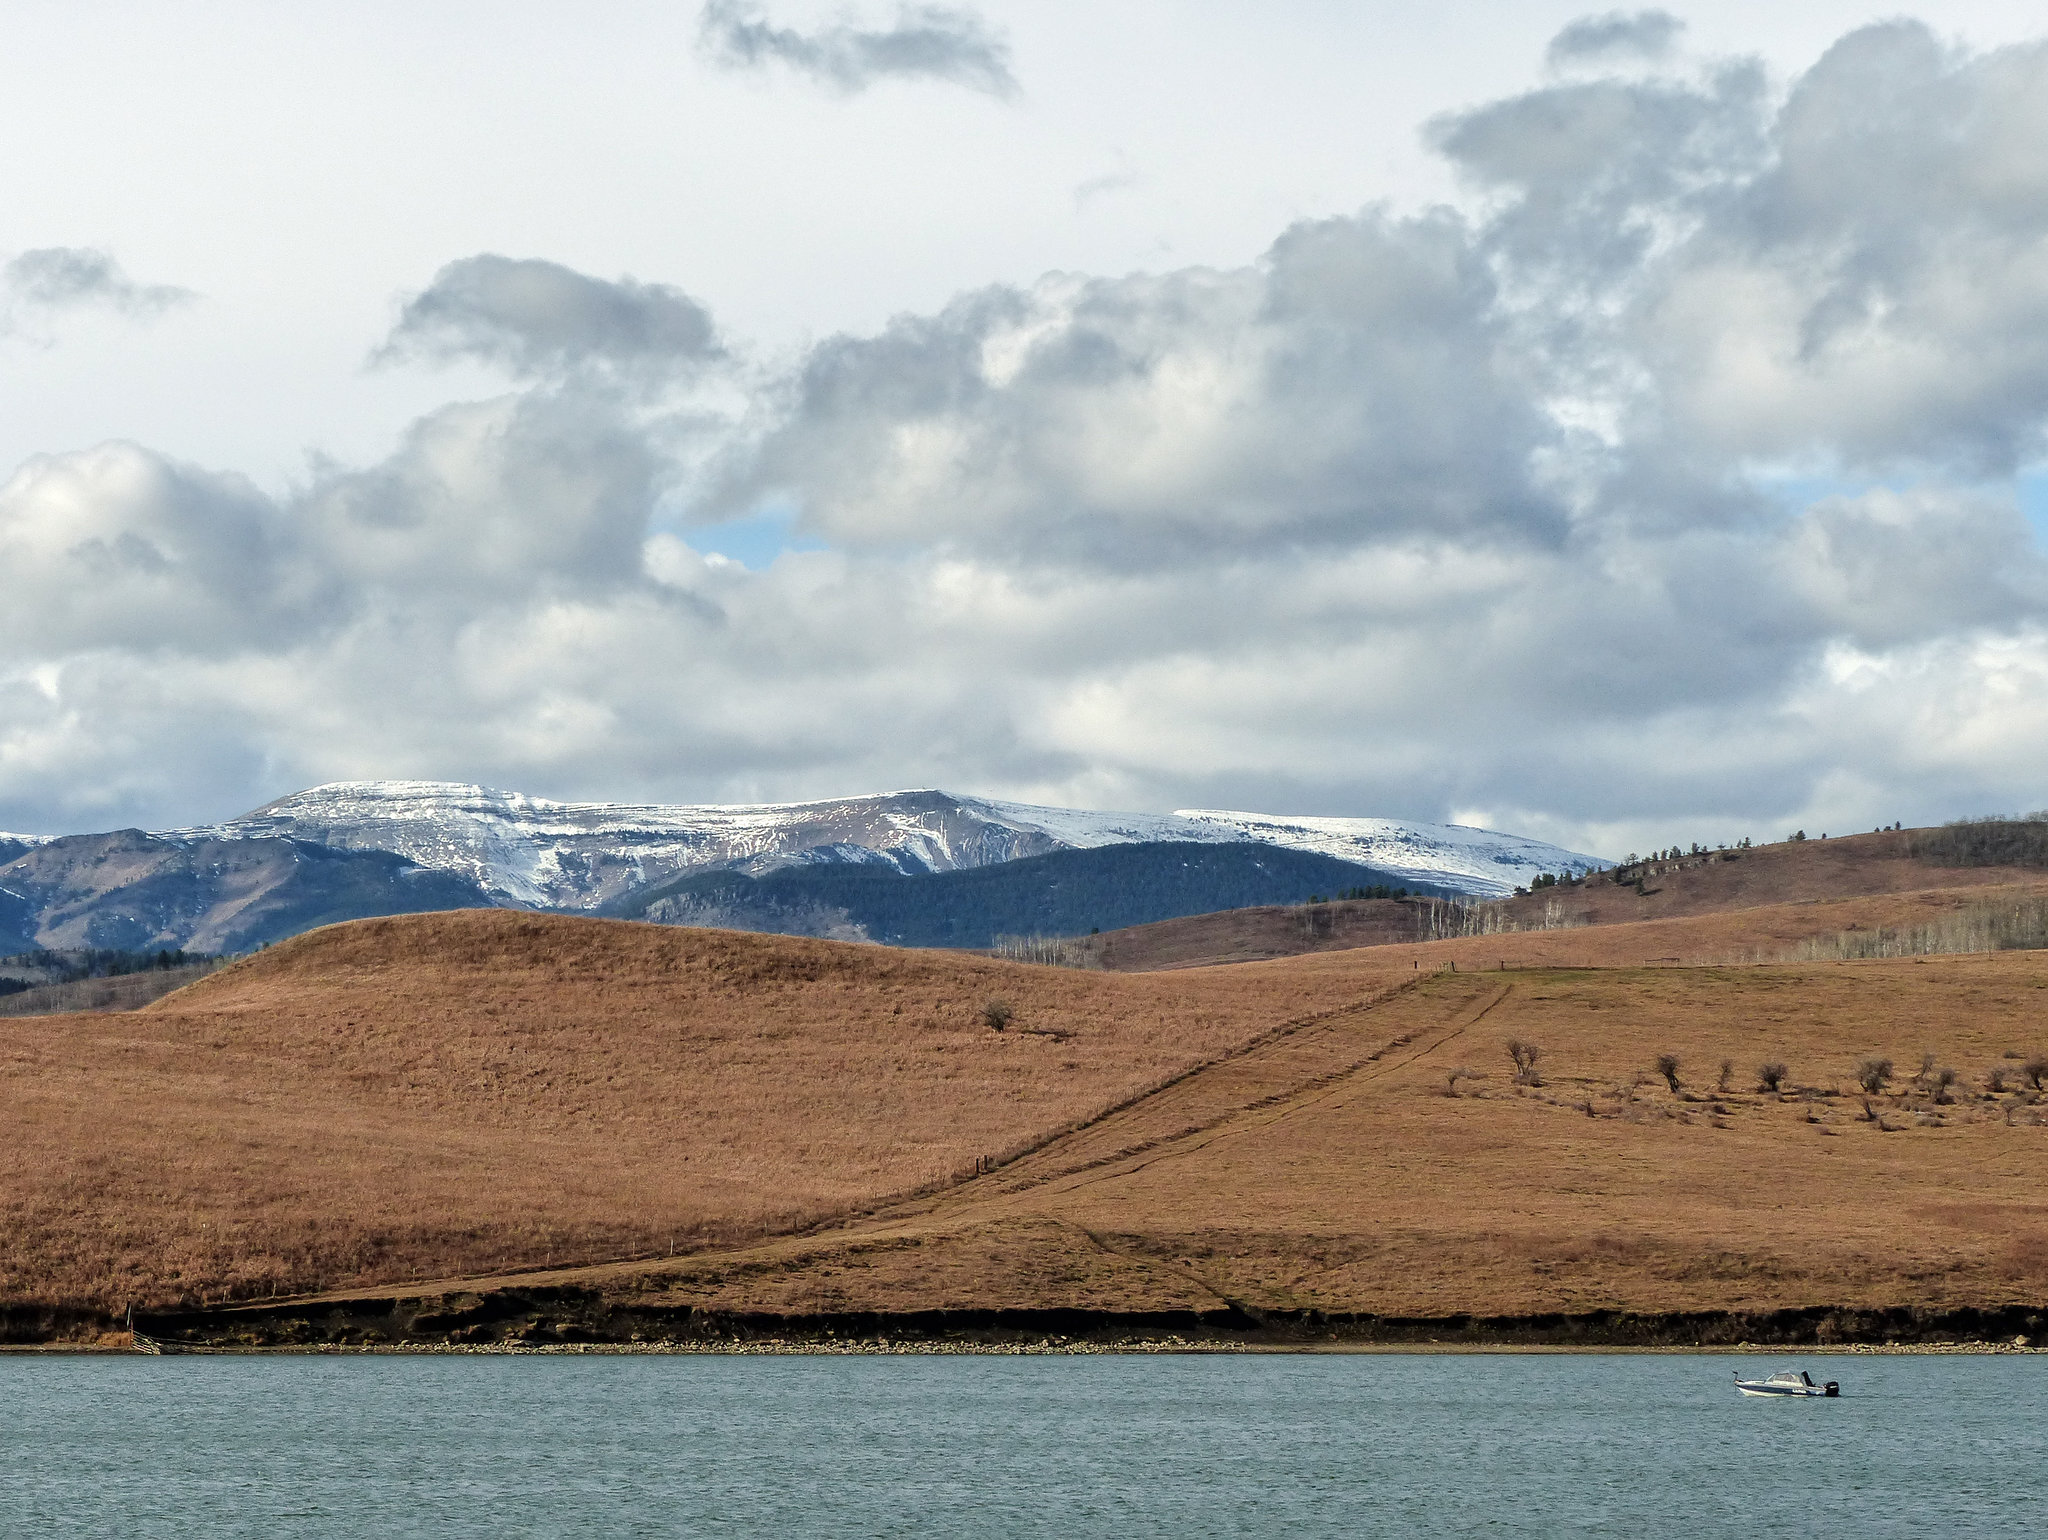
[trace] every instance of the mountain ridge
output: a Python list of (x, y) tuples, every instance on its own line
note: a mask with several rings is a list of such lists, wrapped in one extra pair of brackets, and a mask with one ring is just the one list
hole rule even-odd
[[(633, 897), (698, 874), (756, 877), (815, 869), (827, 887), (854, 868), (918, 880), (1125, 847), (1144, 852), (1115, 871), (1082, 860), (1047, 880), (1037, 909), (977, 896), (978, 913), (1042, 914), (1044, 924), (1115, 925), (1359, 885), (1477, 898), (1503, 897), (1545, 872), (1569, 877), (1605, 863), (1534, 840), (1460, 826), (1196, 810), (1157, 815), (1043, 807), (921, 789), (803, 803), (706, 805), (559, 802), (462, 782), (336, 782), (284, 796), (236, 819), (172, 830), (0, 838), (0, 945), (9, 950), (87, 946), (244, 951), (329, 922), (397, 913), (484, 907), (595, 914), (630, 913)], [(682, 903), (649, 918), (775, 931), (791, 927), (789, 884), (764, 896), (727, 882), (719, 904)], [(887, 932), (902, 936), (966, 935), (944, 910), (961, 889), (943, 885), (858, 893), (888, 909)], [(1189, 878), (1167, 847), (1282, 851), (1298, 859), (1250, 879), (1245, 861), (1195, 862)], [(797, 907), (825, 913), (843, 906), (823, 893)], [(1133, 911), (1129, 900), (1142, 891), (1153, 908)]]
[(381, 849), (466, 879), (513, 906), (595, 912), (637, 888), (695, 871), (723, 867), (757, 874), (784, 864), (880, 862), (908, 874), (957, 870), (1054, 852), (1128, 843), (1259, 843), (1309, 851), (1478, 898), (1505, 897), (1540, 874), (1577, 875), (1610, 864), (1602, 859), (1501, 831), (1388, 819), (1312, 817), (1195, 809), (1159, 814), (1057, 808), (963, 796), (929, 788), (805, 802), (716, 805), (564, 802), (451, 781), (332, 782), (283, 797), (234, 820), (168, 832), (166, 837), (280, 835), (348, 849)]

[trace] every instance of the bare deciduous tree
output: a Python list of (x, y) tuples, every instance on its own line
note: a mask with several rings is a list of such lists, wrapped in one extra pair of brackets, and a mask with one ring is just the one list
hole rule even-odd
[(1541, 1051), (1537, 1045), (1517, 1039), (1509, 1039), (1505, 1045), (1516, 1068), (1515, 1080), (1517, 1084), (1536, 1086), (1541, 1084), (1536, 1068)]

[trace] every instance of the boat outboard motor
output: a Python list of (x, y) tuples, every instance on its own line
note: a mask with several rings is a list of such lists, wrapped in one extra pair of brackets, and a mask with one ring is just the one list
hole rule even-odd
[(1839, 1382), (1829, 1381), (1823, 1386), (1823, 1396), (1828, 1397), (1838, 1397), (1840, 1393)]

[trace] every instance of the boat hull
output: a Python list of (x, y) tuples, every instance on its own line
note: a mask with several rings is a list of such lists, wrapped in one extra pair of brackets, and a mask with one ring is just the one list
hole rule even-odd
[(1735, 1387), (1742, 1395), (1763, 1398), (1830, 1398), (1839, 1396), (1839, 1383), (1831, 1381), (1823, 1385), (1782, 1380), (1770, 1380), (1746, 1382), (1736, 1379)]

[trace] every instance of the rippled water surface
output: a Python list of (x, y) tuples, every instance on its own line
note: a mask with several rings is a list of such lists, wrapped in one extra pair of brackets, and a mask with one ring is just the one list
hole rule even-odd
[[(2048, 1357), (1352, 1356), (11, 1358), (0, 1360), (0, 1534), (122, 1536), (888, 1536), (1717, 1535), (2038, 1536), (2048, 1533)], [(1730, 1374), (1791, 1366), (1843, 1382), (1839, 1401), (1759, 1402), (1732, 1393)]]

